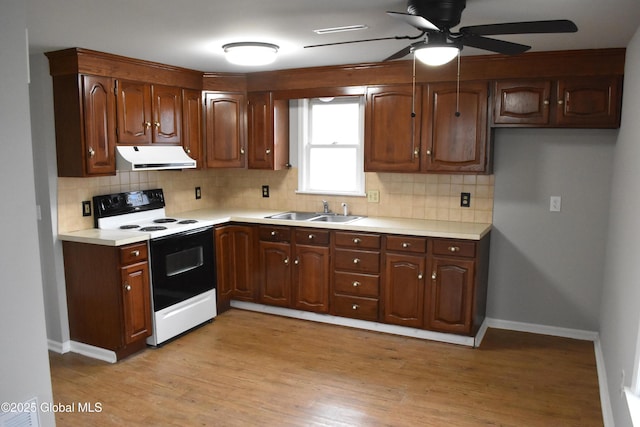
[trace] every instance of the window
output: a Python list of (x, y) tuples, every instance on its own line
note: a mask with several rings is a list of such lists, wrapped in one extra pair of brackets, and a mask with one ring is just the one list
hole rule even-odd
[(299, 152), (299, 175), (298, 192), (324, 194), (364, 196), (364, 172), (363, 157), (364, 125), (364, 97), (338, 97), (336, 98), (317, 98), (301, 100), (299, 133), (301, 145)]

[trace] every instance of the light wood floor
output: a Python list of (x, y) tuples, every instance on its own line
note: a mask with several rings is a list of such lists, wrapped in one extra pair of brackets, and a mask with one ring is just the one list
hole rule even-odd
[(148, 349), (116, 364), (109, 364), (74, 354), (50, 354), (54, 402), (66, 404), (77, 402), (102, 403), (101, 413), (57, 413), (57, 426), (117, 425), (122, 426), (370, 426), (603, 426), (592, 342), (489, 329), (481, 348), (475, 349), (231, 309), (209, 324), (158, 349)]

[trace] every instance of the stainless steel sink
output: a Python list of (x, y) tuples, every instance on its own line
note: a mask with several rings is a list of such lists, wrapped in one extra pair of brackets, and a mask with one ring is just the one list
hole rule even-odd
[(301, 212), (291, 211), (293, 212), (288, 212), (267, 216), (266, 218), (274, 219), (289, 220), (305, 221), (317, 217), (322, 214), (318, 213), (308, 212)]
[(265, 217), (271, 219), (303, 221), (324, 222), (347, 223), (364, 217), (363, 216), (351, 215), (342, 215), (331, 213), (328, 214), (316, 212), (307, 212), (291, 211), (272, 215)]
[(364, 217), (360, 216), (352, 215), (322, 215), (315, 218), (313, 218), (309, 221), (318, 222), (326, 222), (343, 223), (347, 223)]

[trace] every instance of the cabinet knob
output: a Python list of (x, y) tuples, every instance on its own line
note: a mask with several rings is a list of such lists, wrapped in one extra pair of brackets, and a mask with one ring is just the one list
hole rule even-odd
[(271, 152), (271, 149), (266, 149), (265, 152), (268, 156)]
[(93, 158), (95, 155), (95, 150), (91, 147), (89, 147), (88, 152), (90, 158)]
[(352, 307), (353, 310), (357, 310), (359, 307), (359, 305), (355, 304), (353, 304)]
[(309, 234), (308, 237), (309, 240), (313, 240), (315, 237), (315, 235), (313, 234)]
[(130, 254), (134, 257), (138, 257), (140, 255), (140, 251), (138, 250), (134, 250), (133, 252), (132, 250)]
[(361, 283), (358, 281), (354, 281), (353, 283), (353, 287), (359, 287)]
[(414, 157), (414, 158), (418, 158), (419, 156), (419, 149), (417, 148), (415, 148), (413, 153)]
[(360, 259), (356, 258), (354, 258), (353, 262), (354, 264), (358, 264), (362, 261)]
[(285, 258), (284, 263), (286, 265), (290, 264), (289, 263), (289, 258), (287, 258), (289, 257)]
[(185, 152), (188, 154), (191, 154), (191, 152), (190, 148), (185, 148)]
[(240, 154), (243, 155), (245, 154), (245, 150), (242, 146), (240, 149)]
[(418, 275), (418, 279), (421, 280), (423, 279), (423, 273), (419, 273)]
[(405, 249), (410, 247), (410, 243), (404, 242), (402, 244), (402, 248), (406, 248)]
[(453, 253), (461, 251), (460, 250), (460, 248), (456, 246), (452, 246), (448, 247), (448, 250)]
[(151, 127), (151, 123), (147, 121), (143, 123), (146, 128), (150, 128)]
[(297, 257), (294, 261), (294, 264), (297, 265), (299, 264), (299, 260)]
[(161, 127), (160, 126), (160, 123), (158, 122), (154, 122), (154, 126), (157, 128)]
[(276, 236), (277, 234), (277, 232), (275, 231), (271, 231), (271, 236)]
[(559, 105), (563, 105), (564, 102), (565, 101), (561, 99), (557, 101), (558, 106)]
[(437, 273), (434, 271), (432, 274), (431, 278), (434, 280), (436, 280), (437, 276)]
[(543, 105), (548, 106), (550, 102), (548, 101), (550, 100), (546, 99), (543, 101)]
[(126, 291), (130, 291), (131, 290), (131, 286), (127, 283), (125, 283), (124, 288)]
[(430, 156), (432, 155), (432, 151), (431, 149), (427, 149), (426, 153), (429, 157)]
[(358, 244), (361, 243), (361, 239), (357, 238), (354, 238), (353, 241), (354, 244)]

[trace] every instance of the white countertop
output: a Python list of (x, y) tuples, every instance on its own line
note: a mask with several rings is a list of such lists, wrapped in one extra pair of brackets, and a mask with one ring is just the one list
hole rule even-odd
[[(384, 217), (366, 217), (347, 223), (332, 223), (270, 219), (264, 217), (283, 212), (265, 210), (214, 208), (179, 213), (180, 217), (213, 221), (215, 225), (230, 222), (291, 226), (384, 233), (472, 240), (479, 240), (491, 230), (491, 224), (457, 222)], [(110, 246), (119, 246), (148, 240), (149, 236), (143, 233), (137, 233), (133, 236), (130, 232), (111, 230), (89, 229), (59, 234), (58, 239), (65, 241), (98, 244)]]

